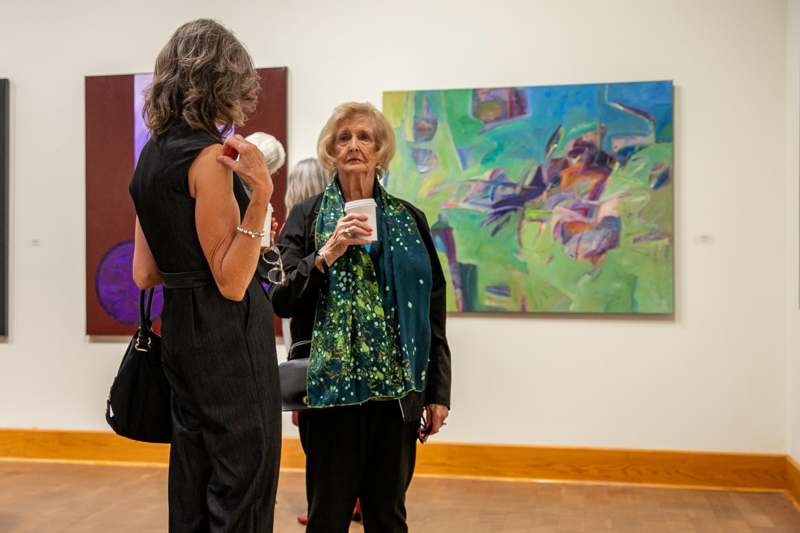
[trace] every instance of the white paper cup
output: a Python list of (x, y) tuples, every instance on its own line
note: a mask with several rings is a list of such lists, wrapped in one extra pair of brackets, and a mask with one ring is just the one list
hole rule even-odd
[(270, 174), (274, 175), (285, 163), (286, 156), (284, 147), (276, 138), (263, 132), (256, 132), (246, 137), (247, 141), (255, 145), (261, 152), (268, 167)]
[(368, 217), (367, 223), (373, 231), (369, 239), (372, 241), (377, 241), (378, 237), (376, 215), (376, 211), (377, 205), (374, 199), (370, 198), (366, 199), (352, 201), (345, 204), (345, 214), (349, 214), (353, 213), (365, 215)]
[(269, 248), (271, 245), (271, 236), (272, 226), (273, 208), (271, 204), (272, 203), (268, 203), (266, 217), (262, 231), (266, 233), (261, 239), (261, 248)]

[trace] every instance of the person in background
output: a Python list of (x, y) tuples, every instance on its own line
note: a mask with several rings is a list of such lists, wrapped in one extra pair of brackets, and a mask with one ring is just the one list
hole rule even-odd
[[(307, 401), (310, 408), (299, 413), (300, 438), (306, 454), (306, 484), (309, 512), (307, 532), (347, 533), (355, 500), (360, 499), (365, 533), (398, 533), (407, 531), (405, 496), (413, 475), (417, 441), (440, 431), (450, 410), (451, 358), (445, 332), (445, 280), (424, 214), (409, 203), (389, 195), (378, 181), (394, 154), (394, 134), (388, 120), (370, 104), (346, 103), (337, 107), (321, 131), (318, 144), (320, 162), (335, 177), (323, 192), (293, 207), (277, 243), (286, 273), (286, 284), (270, 288), (269, 295), (278, 316), (292, 317), (291, 330), (295, 347), (304, 342), (300, 356), (309, 356)], [(366, 215), (344, 212), (347, 201), (374, 199), (376, 224), (373, 230)]]
[[(260, 256), (260, 244), (273, 182), (259, 149), (236, 134), (223, 142), (223, 134), (242, 125), (255, 107), (259, 79), (248, 52), (232, 33), (215, 21), (203, 19), (182, 25), (158, 54), (152, 85), (147, 90), (144, 110), (151, 138), (142, 151), (130, 187), (136, 213), (133, 277), (140, 289), (164, 284), (164, 306), (162, 314), (162, 354), (164, 370), (171, 387), (173, 431), (169, 464), (169, 533), (263, 533), (272, 531), (279, 469), (281, 434), (281, 403), (271, 305), (254, 275)], [(251, 191), (249, 199), (243, 181)]]
[(287, 213), (291, 211), (294, 206), (309, 198), (322, 193), (331, 180), (331, 177), (325, 171), (317, 158), (307, 158), (298, 162), (289, 174), (287, 180), (287, 185), (284, 199)]
[[(307, 158), (298, 162), (288, 175), (284, 201), (287, 215), (294, 206), (311, 197), (322, 193), (330, 181), (330, 176), (325, 172), (318, 159), (314, 158)], [(290, 327), (290, 319), (284, 318), (282, 322), (282, 329), (285, 342), (288, 350), (293, 342)]]

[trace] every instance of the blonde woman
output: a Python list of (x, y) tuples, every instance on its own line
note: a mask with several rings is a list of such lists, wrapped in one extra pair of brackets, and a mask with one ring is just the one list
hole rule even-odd
[[(370, 104), (346, 103), (337, 107), (321, 131), (318, 146), (320, 161), (334, 178), (325, 191), (293, 207), (277, 244), (282, 254), (288, 283), (270, 288), (271, 299), (279, 316), (291, 317), (294, 342), (309, 341), (291, 357), (309, 357), (307, 397), (309, 409), (299, 412), (300, 437), (306, 454), (306, 485), (309, 515), (307, 533), (347, 533), (356, 499), (360, 499), (365, 533), (406, 533), (405, 495), (413, 475), (417, 441), (439, 432), (450, 410), (450, 353), (445, 333), (445, 280), (424, 214), (410, 204), (388, 194), (378, 180), (394, 154), (394, 133), (386, 117)], [(344, 213), (345, 202), (372, 199), (377, 207), (374, 231), (364, 215)]]

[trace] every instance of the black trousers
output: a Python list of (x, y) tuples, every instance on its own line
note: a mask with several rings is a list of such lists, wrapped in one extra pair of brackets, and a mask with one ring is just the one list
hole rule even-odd
[(279, 469), (281, 434), (280, 395), (269, 304), (258, 284), (251, 284), (245, 305), (220, 302), (213, 288), (170, 294), (163, 322), (162, 353), (165, 372), (173, 390), (172, 408), (173, 432), (169, 470), (169, 533), (268, 533), (273, 531), (274, 508)]
[(356, 499), (360, 497), (365, 533), (404, 533), (408, 531), (406, 520), (405, 495), (413, 476), (419, 421), (409, 423), (403, 422), (398, 401), (370, 401), (362, 405), (302, 411), (299, 416), (299, 427), (302, 444), (306, 454), (306, 481), (309, 515), (307, 533), (347, 533)]

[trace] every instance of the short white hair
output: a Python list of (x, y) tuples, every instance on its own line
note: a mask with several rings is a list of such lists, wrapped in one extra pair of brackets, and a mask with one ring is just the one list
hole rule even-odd
[(306, 199), (321, 193), (331, 181), (332, 177), (325, 172), (318, 159), (314, 158), (307, 158), (297, 163), (288, 175), (285, 198), (285, 202), (287, 213), (291, 211), (292, 207)]

